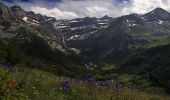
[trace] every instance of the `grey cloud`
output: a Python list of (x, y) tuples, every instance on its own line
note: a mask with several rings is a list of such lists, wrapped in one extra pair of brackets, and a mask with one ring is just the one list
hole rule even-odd
[(44, 15), (56, 17), (58, 19), (65, 18), (70, 19), (80, 17), (87, 17), (85, 16), (94, 17), (101, 17), (105, 15), (107, 15), (115, 17), (132, 13), (138, 13), (142, 14), (147, 12), (157, 7), (160, 7), (170, 11), (170, 0), (130, 0), (130, 2), (126, 2), (126, 1), (121, 3), (116, 0), (61, 0), (61, 1), (56, 3), (54, 2), (48, 2), (44, 3), (44, 0), (37, 0), (33, 2), (35, 3), (24, 3), (18, 2), (19, 6), (20, 5), (27, 10), (30, 11), (30, 10), (36, 12), (34, 13), (39, 13)]

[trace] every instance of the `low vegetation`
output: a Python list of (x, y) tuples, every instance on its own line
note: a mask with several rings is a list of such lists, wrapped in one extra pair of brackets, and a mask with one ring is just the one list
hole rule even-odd
[[(161, 95), (156, 95), (150, 94), (146, 92), (142, 92), (141, 90), (123, 87), (117, 88), (116, 89), (115, 85), (103, 86), (99, 85), (97, 86), (94, 82), (90, 83), (84, 80), (72, 79), (64, 77), (59, 77), (49, 72), (45, 72), (37, 69), (31, 69), (21, 64), (19, 64), (14, 67), (9, 69), (9, 68), (0, 67), (0, 76), (1, 74), (0, 83), (0, 98), (3, 100), (50, 100), (101, 100), (170, 100), (169, 96)], [(64, 89), (62, 85), (64, 81), (68, 81), (70, 85), (70, 87), (66, 89)]]

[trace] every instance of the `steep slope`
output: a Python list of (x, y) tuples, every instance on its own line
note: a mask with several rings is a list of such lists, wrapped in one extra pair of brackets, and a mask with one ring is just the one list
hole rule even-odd
[(170, 21), (170, 16), (169, 12), (168, 12), (165, 10), (161, 8), (157, 8), (152, 11), (146, 14), (142, 15), (142, 19), (143, 18), (148, 21), (160, 21), (158, 20), (166, 21)]
[(11, 9), (14, 15), (18, 18), (22, 18), (28, 15), (27, 14), (24, 10), (25, 9), (23, 9), (19, 6), (12, 6)]
[[(119, 71), (122, 76), (127, 75), (128, 73), (129, 77), (134, 76), (140, 77), (135, 79), (131, 79), (125, 82), (128, 82), (126, 83), (134, 81), (132, 82), (136, 83), (142, 86), (146, 82), (152, 82), (148, 85), (155, 86), (160, 86), (164, 88), (167, 92), (170, 92), (169, 89), (170, 89), (169, 84), (170, 77), (169, 73), (170, 67), (170, 45), (165, 45), (167, 46), (160, 46), (152, 48), (146, 49), (142, 49), (138, 51), (125, 62), (119, 70)], [(127, 77), (122, 77), (122, 79), (129, 78)]]
[(7, 6), (0, 2), (0, 18), (3, 19), (12, 18), (13, 14), (10, 8), (7, 7)]
[[(108, 28), (104, 29), (99, 32), (94, 33), (87, 37), (90, 37), (84, 40), (69, 41), (68, 46), (76, 48), (82, 50), (82, 55), (84, 55), (101, 59), (104, 59), (112, 55), (114, 58), (114, 54), (119, 52), (120, 51), (129, 51), (134, 50), (140, 48), (146, 48), (161, 45), (165, 45), (169, 43), (168, 41), (170, 37), (170, 31), (169, 27), (170, 27), (169, 17), (169, 13), (161, 8), (157, 8), (153, 10), (153, 11), (141, 16), (137, 14), (132, 14), (116, 18), (111, 22)], [(147, 20), (143, 17), (147, 17), (148, 19)]]
[[(36, 67), (40, 69), (52, 72), (56, 74), (62, 75), (73, 76), (80, 73), (85, 70), (82, 66), (84, 65), (78, 61), (80, 60), (76, 60), (74, 59), (80, 58), (71, 51), (63, 46), (61, 41), (59, 40), (60, 38), (57, 33), (52, 33), (57, 31), (52, 27), (50, 28), (51, 23), (49, 21), (46, 21), (49, 17), (44, 16), (24, 11), (21, 7), (17, 6), (12, 6), (14, 7), (9, 8), (3, 4), (1, 4), (1, 8), (2, 12), (0, 20), (0, 41), (1, 45), (0, 56), (0, 65), (2, 65), (7, 61), (13, 65), (22, 64), (24, 64), (28, 66)], [(42, 20), (44, 22), (39, 22)], [(33, 65), (31, 64), (34, 63)]]
[[(57, 32), (53, 26), (53, 22), (52, 24), (51, 20), (55, 20), (54, 18), (45, 16), (38, 14), (36, 14), (32, 12), (27, 12), (19, 6), (13, 6), (10, 8), (5, 5), (2, 2), (1, 4), (1, 8), (2, 14), (0, 16), (0, 35), (1, 38), (12, 38), (17, 34), (13, 33), (11, 33), (21, 27), (26, 27), (40, 33), (41, 37), (42, 37), (46, 40), (50, 42), (49, 44), (54, 44), (50, 46), (52, 46), (56, 48), (58, 48), (63, 51), (66, 51), (64, 47), (62, 45), (62, 36), (59, 34)], [(51, 41), (54, 40), (56, 41)], [(53, 46), (54, 45), (56, 46)]]
[[(140, 86), (160, 86), (167, 90), (170, 88), (168, 85), (169, 83), (169, 77), (164, 78), (168, 75), (169, 67), (169, 60), (170, 26), (169, 13), (161, 8), (157, 8), (154, 10), (144, 15), (132, 14), (112, 19), (111, 17), (105, 16), (102, 18), (89, 18), (89, 17), (71, 20), (61, 20), (57, 21), (53, 18), (36, 14), (32, 12), (28, 12), (24, 11), (21, 7), (17, 6), (9, 8), (3, 4), (0, 4), (0, 65), (4, 65), (4, 63), (8, 62), (15, 66), (15, 65), (22, 64), (28, 67), (36, 68), (55, 73), (53, 74), (64, 75), (74, 77), (77, 75), (84, 73), (89, 69), (88, 71), (93, 71), (96, 75), (100, 75), (104, 74), (105, 78), (100, 80), (108, 80), (119, 79), (118, 75), (120, 74), (120, 79), (123, 83), (128, 84)], [(109, 64), (113, 65), (112, 68), (106, 71), (100, 70), (104, 67), (108, 65), (105, 64)], [(99, 27), (95, 24), (99, 24), (102, 26)], [(79, 56), (74, 53), (75, 50)], [(87, 62), (91, 62), (88, 66)], [(165, 83), (160, 82), (165, 80)], [(94, 62), (100, 66), (95, 65)], [(110, 77), (109, 74), (113, 74)]]

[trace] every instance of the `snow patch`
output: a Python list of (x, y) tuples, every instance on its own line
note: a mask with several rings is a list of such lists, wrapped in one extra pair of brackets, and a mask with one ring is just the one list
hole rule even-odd
[(108, 23), (97, 23), (101, 25), (106, 25)]
[(159, 21), (152, 21), (158, 24), (161, 24), (165, 22), (161, 20), (157, 20)]
[(23, 17), (23, 21), (27, 22), (29, 26), (30, 25), (33, 25), (38, 26), (39, 24), (39, 22), (35, 20), (29, 21), (28, 22), (28, 17)]
[(77, 54), (80, 54), (81, 52), (81, 50), (74, 48), (69, 49), (73, 51)]
[(63, 29), (69, 27), (67, 26), (58, 26), (58, 29)]
[(141, 17), (141, 19), (146, 20), (144, 21), (148, 20), (147, 17)]
[(46, 19), (46, 21), (49, 21), (53, 19), (54, 18), (50, 18)]
[(137, 24), (133, 24), (130, 26), (137, 26)]
[(39, 24), (39, 22), (35, 20), (32, 21), (36, 23)]
[(73, 20), (69, 23), (75, 23), (79, 21)]
[(34, 22), (30, 22), (31, 26), (32, 25), (38, 26), (39, 24)]
[(127, 22), (128, 26), (131, 26), (129, 27), (133, 26), (137, 26), (137, 24), (135, 24), (135, 20), (131, 20), (131, 21), (127, 19)]
[(23, 20), (27, 22), (28, 22), (28, 17), (23, 17)]
[(159, 20), (158, 24), (161, 24), (165, 21), (160, 20)]
[(90, 28), (96, 28), (96, 25), (83, 25), (85, 26), (81, 26), (69, 28), (72, 30), (77, 30)]
[(75, 35), (73, 36), (72, 36), (68, 39), (72, 40), (79, 37), (81, 35)]

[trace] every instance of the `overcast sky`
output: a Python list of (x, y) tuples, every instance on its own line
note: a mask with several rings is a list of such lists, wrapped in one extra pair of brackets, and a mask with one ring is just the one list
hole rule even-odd
[(157, 7), (160, 7), (170, 11), (170, 0), (0, 0), (1, 1), (2, 1), (9, 5), (18, 5), (22, 6), (25, 10), (29, 11), (33, 11), (36, 13), (40, 13), (40, 14), (49, 16), (54, 17), (58, 19), (71, 19), (81, 17), (101, 17), (105, 15), (110, 15), (108, 16), (116, 17), (132, 13), (137, 13), (142, 14), (152, 10)]

